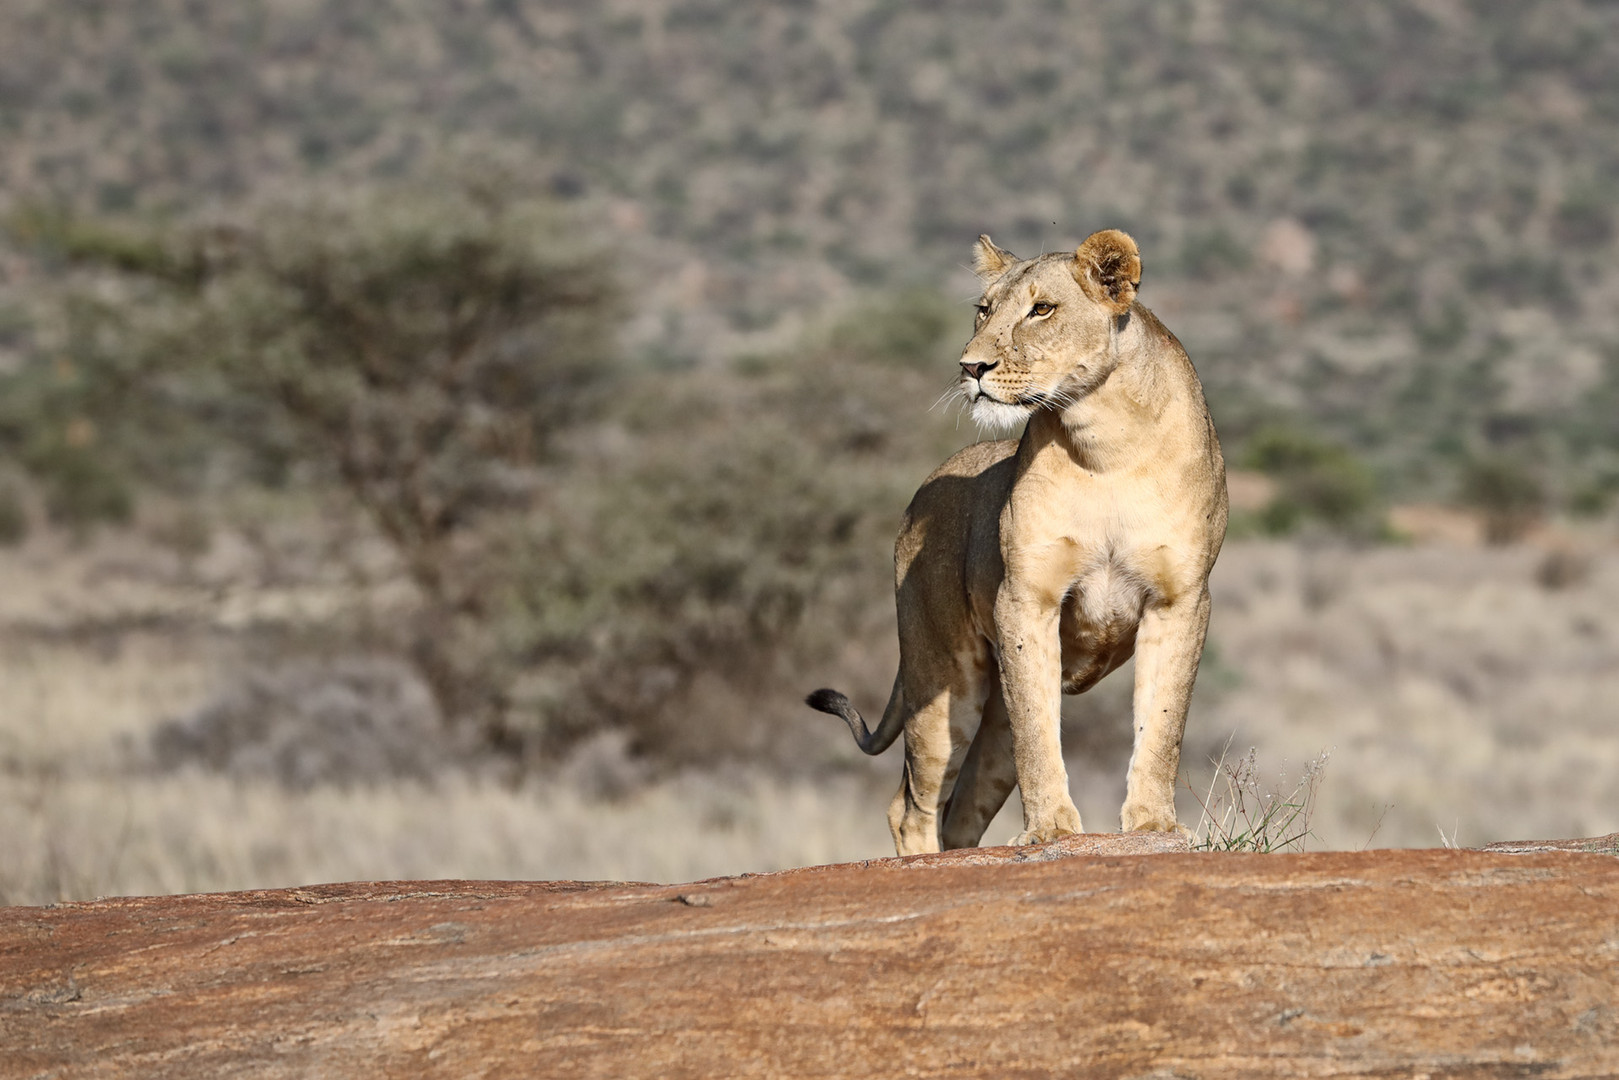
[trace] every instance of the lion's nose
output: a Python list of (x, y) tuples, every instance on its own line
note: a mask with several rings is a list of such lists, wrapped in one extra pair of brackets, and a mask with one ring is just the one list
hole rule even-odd
[(968, 377), (975, 379), (981, 379), (984, 374), (998, 366), (999, 361), (987, 363), (962, 361), (961, 366)]

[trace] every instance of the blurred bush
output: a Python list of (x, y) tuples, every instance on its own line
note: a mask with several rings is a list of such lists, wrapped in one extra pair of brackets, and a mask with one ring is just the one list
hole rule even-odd
[(954, 308), (934, 289), (909, 288), (895, 291), (883, 291), (863, 302), (833, 327), (830, 336), (830, 347), (837, 352), (858, 357), (864, 363), (930, 368), (951, 373), (938, 367), (940, 342), (953, 331), (965, 338), (970, 335), (970, 326), (958, 317), (962, 309)]
[[(604, 429), (583, 434), (567, 460), (571, 479), (551, 508), (504, 537), (514, 585), (493, 628), (525, 662), (517, 680), (532, 715), (543, 719), (547, 752), (553, 754), (607, 727), (627, 730), (630, 752), (675, 764), (731, 756), (777, 758), (792, 751), (754, 707), (727, 709), (713, 695), (723, 686), (745, 701), (781, 696), (807, 661), (836, 649), (869, 605), (891, 602), (893, 533), (912, 489), (965, 435), (919, 420), (950, 376), (946, 319), (937, 318), (938, 301), (903, 292), (874, 297), (790, 351), (688, 372), (645, 372), (620, 383)], [(589, 439), (627, 437), (615, 461), (602, 461)]]
[[(18, 216), (14, 232), (78, 270), (62, 298), (54, 338), (47, 328), (38, 362), (16, 379), (20, 390), (0, 429), (42, 485), (51, 517), (73, 522), (125, 519), (132, 509), (127, 474), (168, 486), (223, 470), (227, 481), (301, 482), (344, 490), (394, 548), (422, 603), (407, 646), (447, 717), (481, 723), (496, 742), (503, 738), (505, 695), (472, 628), (492, 602), (490, 577), (478, 567), (476, 535), (483, 520), (527, 509), (558, 429), (590, 416), (613, 366), (606, 259), (566, 226), (550, 203), (505, 180), (484, 178), (426, 188), (314, 191), (226, 219), (140, 228), (37, 212)], [(162, 467), (178, 456), (189, 463), (173, 471)], [(121, 438), (97, 440), (103, 427)]]
[(1258, 523), (1262, 530), (1273, 535), (1286, 535), (1310, 523), (1350, 535), (1375, 536), (1384, 529), (1375, 479), (1368, 468), (1343, 447), (1324, 441), (1294, 427), (1272, 424), (1252, 434), (1240, 459), (1246, 467), (1264, 472), (1277, 482), (1277, 493), (1259, 513)]
[(1193, 231), (1182, 243), (1180, 265), (1187, 273), (1200, 280), (1211, 280), (1224, 273), (1245, 270), (1252, 264), (1251, 252), (1223, 227), (1217, 226)]
[(27, 537), (29, 526), (26, 507), (17, 484), (9, 480), (0, 482), (0, 546), (11, 546), (22, 542)]
[(1486, 543), (1507, 544), (1522, 538), (1539, 518), (1547, 504), (1547, 491), (1537, 475), (1523, 460), (1502, 455), (1470, 459), (1463, 472), (1459, 492), (1460, 502), (1483, 513)]
[[(787, 329), (856, 291), (945, 282), (983, 229), (1023, 255), (1072, 243), (1099, 226), (1130, 229), (1147, 256), (1145, 303), (1161, 308), (1197, 363), (1225, 436), (1242, 408), (1283, 409), (1372, 464), (1392, 495), (1429, 501), (1455, 492), (1464, 446), (1490, 444), (1491, 416), (1503, 408), (1534, 415), (1546, 453), (1578, 488), (1619, 454), (1614, 385), (1593, 396), (1589, 357), (1613, 351), (1619, 307), (1619, 6), (1570, 0), (1523, 5), (1378, 3), (1304, 14), (1284, 0), (1222, 0), (1174, 5), (791, 5), (765, 18), (753, 5), (468, 3), (459, 5), (69, 0), (0, 5), (0, 98), (7, 123), (5, 196), (108, 212), (180, 213), (335, 176), (350, 182), (424, 180), (444, 155), (491, 148), (547, 192), (594, 215), (637, 252), (626, 268), (628, 346), (688, 362), (778, 349)], [(0, 251), (0, 368), (25, 285)], [(105, 253), (125, 265), (186, 261), (145, 236)], [(57, 499), (59, 513), (116, 511), (115, 499)], [(258, 456), (269, 477), (297, 463)], [(95, 455), (102, 466), (146, 448)], [(97, 480), (128, 485), (129, 472), (113, 470)]]
[(373, 658), (352, 657), (334, 660), (302, 662), (247, 672), (242, 679), (189, 715), (160, 725), (149, 740), (152, 763), (164, 771), (197, 765), (241, 779), (270, 779), (290, 788), (307, 789), (318, 784), (378, 784), (400, 779), (429, 779), (458, 760), (466, 749), (445, 736), (425, 687), (403, 665)]
[[(773, 732), (748, 711), (703, 710), (704, 687), (759, 688), (797, 658), (838, 645), (846, 624), (891, 587), (888, 554), (901, 509), (917, 482), (967, 434), (914, 422), (953, 380), (950, 307), (928, 291), (878, 292), (788, 350), (694, 368), (629, 367), (614, 357), (617, 303), (607, 256), (588, 245), (548, 200), (488, 179), (451, 186), (308, 192), (229, 217), (141, 227), (36, 213), (13, 229), (66, 269), (55, 322), (39, 326), (39, 361), (16, 379), (43, 408), (16, 410), (2, 431), (20, 447), (50, 506), (86, 522), (128, 515), (133, 488), (150, 484), (189, 497), (251, 484), (339, 493), (389, 545), (418, 597), (414, 618), (382, 628), (386, 644), (411, 660), (447, 722), (518, 758), (555, 758), (604, 731), (623, 731), (630, 752), (665, 761), (781, 752)], [(219, 705), (233, 716), (269, 700), (251, 693)]]
[(116, 305), (88, 290), (82, 294), (68, 294), (52, 312), (57, 317), (35, 326), (22, 363), (0, 376), (0, 452), (18, 464), (39, 493), (50, 521), (81, 534), (100, 523), (128, 521), (133, 508), (131, 457), (140, 457), (138, 427), (147, 417), (142, 405), (147, 398), (131, 390), (137, 378), (128, 354), (119, 348), (109, 314)]

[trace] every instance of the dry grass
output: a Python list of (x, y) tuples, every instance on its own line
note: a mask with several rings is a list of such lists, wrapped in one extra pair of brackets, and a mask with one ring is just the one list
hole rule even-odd
[(1197, 825), (1192, 829), (1194, 850), (1266, 853), (1288, 850), (1304, 851), (1313, 834), (1310, 828), (1317, 794), (1329, 755), (1328, 751), (1306, 763), (1299, 778), (1289, 790), (1285, 779), (1277, 786), (1266, 790), (1258, 765), (1256, 751), (1251, 748), (1246, 756), (1232, 760), (1225, 752), (1215, 764), (1215, 775), (1205, 793), (1188, 788), (1202, 810)]
[(1320, 788), (1311, 828), (1328, 848), (1360, 848), (1372, 837), (1377, 846), (1433, 846), (1437, 826), (1465, 847), (1512, 838), (1596, 835), (1619, 829), (1619, 651), (1619, 553), (1593, 541), (1588, 577), (1553, 590), (1539, 580), (1545, 553), (1536, 548), (1386, 547), (1363, 550), (1254, 542), (1229, 545), (1216, 571), (1212, 640), (1220, 671), (1205, 671), (1189, 733), (1186, 761), (1195, 784), (1209, 773), (1204, 761), (1234, 732), (1234, 745), (1253, 745), (1267, 769), (1306, 761), (1333, 749), (1333, 769)]
[[(237, 685), (244, 665), (262, 660), (262, 635), (315, 619), (332, 605), (306, 583), (217, 567), (202, 581), (175, 574), (164, 550), (128, 534), (70, 550), (41, 538), (0, 555), (0, 585), (9, 599), (0, 629), (0, 819), (0, 903), (36, 903), (101, 895), (243, 888), (341, 879), (462, 877), (678, 880), (888, 854), (884, 809), (898, 776), (897, 751), (870, 763), (840, 752), (842, 729), (761, 701), (753, 706), (777, 739), (804, 746), (813, 766), (794, 776), (731, 769), (648, 779), (612, 745), (593, 746), (571, 769), (513, 786), (477, 772), (447, 772), (427, 781), (317, 783), (300, 790), (254, 773), (207, 771), (195, 765), (156, 772), (140, 751), (153, 731)], [(1229, 545), (1217, 570), (1215, 620), (1184, 757), (1188, 782), (1206, 793), (1221, 745), (1255, 746), (1255, 795), (1331, 748), (1334, 766), (1316, 791), (1308, 828), (1323, 846), (1474, 844), (1513, 837), (1594, 834), (1619, 830), (1619, 704), (1619, 554), (1593, 545), (1584, 576), (1548, 589), (1538, 549), (1390, 548), (1363, 550), (1246, 541)], [(1090, 829), (1115, 828), (1128, 747), (1128, 668), (1069, 706), (1065, 727), (1074, 795)], [(863, 694), (892, 675), (892, 624), (874, 614), (847, 645), (848, 679)], [(1016, 831), (1016, 798), (985, 838), (998, 843)], [(1181, 820), (1199, 820), (1198, 799), (1183, 791)]]
[[(160, 760), (149, 739), (176, 717), (206, 717), (234, 698), (290, 638), (334, 608), (332, 597), (296, 573), (267, 574), (230, 536), (220, 539), (209, 564), (182, 574), (168, 551), (131, 532), (75, 547), (43, 534), (22, 548), (0, 551), (0, 588), (8, 598), (0, 635), (0, 812), (0, 904), (33, 904), (96, 896), (235, 889), (332, 880), (463, 877), (468, 878), (681, 880), (887, 855), (892, 849), (883, 813), (894, 782), (886, 759), (877, 770), (841, 767), (804, 777), (752, 774), (737, 768), (648, 779), (611, 739), (587, 744), (570, 766), (514, 785), (485, 770), (447, 771), (427, 781), (386, 778), (306, 785), (277, 782), (277, 771), (231, 761), (226, 772)], [(781, 734), (813, 748), (821, 734), (841, 751), (843, 740), (805, 714), (802, 732)], [(1002, 839), (1016, 830), (1008, 815), (995, 825)]]
[(454, 878), (493, 879), (612, 879), (677, 881), (882, 855), (890, 851), (879, 794), (860, 778), (781, 782), (688, 775), (656, 783), (619, 802), (595, 800), (564, 784), (511, 789), (490, 781), (455, 776), (433, 783), (289, 791), (279, 785), (190, 772), (161, 777), (51, 776), (13, 777), (0, 791), (0, 815), (11, 824), (0, 836), (0, 904), (30, 904), (96, 896), (224, 890), (338, 880)]

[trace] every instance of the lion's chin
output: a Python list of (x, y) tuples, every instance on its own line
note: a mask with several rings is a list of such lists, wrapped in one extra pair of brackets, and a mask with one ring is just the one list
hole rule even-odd
[(999, 402), (981, 395), (971, 406), (971, 416), (980, 429), (991, 434), (1009, 434), (1017, 431), (1035, 410), (1031, 406)]

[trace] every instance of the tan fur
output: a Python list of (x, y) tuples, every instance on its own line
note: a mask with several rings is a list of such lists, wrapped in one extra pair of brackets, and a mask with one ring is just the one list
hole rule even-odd
[(1015, 783), (1023, 791), (1024, 827), (1015, 843), (1041, 842), (1081, 831), (1058, 739), (1060, 694), (1083, 692), (1135, 654), (1134, 744), (1121, 816), (1123, 829), (1178, 830), (1174, 801), (1181, 737), (1209, 616), (1208, 576), (1223, 540), (1227, 511), (1223, 461), (1196, 374), (1177, 339), (1135, 297), (1141, 264), (1134, 240), (1120, 231), (1094, 233), (1076, 252), (1020, 261), (981, 236), (974, 259), (985, 285), (974, 336), (964, 349), (962, 388), (980, 422), (1028, 421), (1021, 440), (977, 443), (947, 460), (916, 492), (896, 541), (896, 588), (901, 660), (888, 708), (876, 731), (869, 733), (842, 695), (819, 690), (810, 703), (843, 715), (867, 752), (880, 752), (903, 728), (906, 771), (888, 815), (898, 852), (907, 854), (976, 844)]

